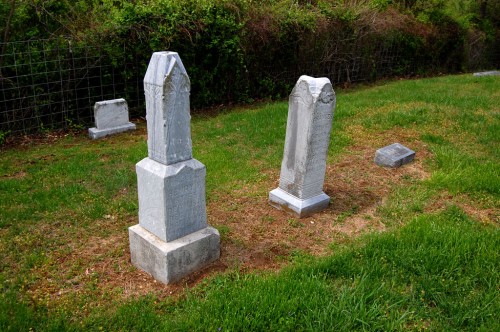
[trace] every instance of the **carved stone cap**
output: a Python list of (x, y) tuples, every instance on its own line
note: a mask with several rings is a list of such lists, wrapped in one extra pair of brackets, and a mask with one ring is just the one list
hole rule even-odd
[(144, 83), (151, 84), (158, 86), (164, 86), (167, 78), (172, 72), (173, 68), (177, 65), (179, 68), (181, 73), (185, 76), (188, 81), (190, 86), (189, 78), (185, 68), (177, 52), (165, 51), (160, 52), (154, 52), (151, 58), (146, 74), (144, 78)]
[(148, 154), (150, 158), (163, 164), (168, 165), (187, 160), (192, 159), (192, 147), (190, 131), (190, 80), (178, 53), (165, 51), (153, 53), (144, 80), (144, 86), (146, 101), (146, 113), (148, 136)]
[(297, 90), (303, 90), (305, 87), (313, 98), (313, 102), (318, 101), (328, 104), (335, 100), (335, 94), (333, 88), (329, 79), (325, 77), (317, 78), (311, 77), (306, 75), (302, 75), (298, 80), (294, 89), (291, 94), (292, 96), (295, 95)]

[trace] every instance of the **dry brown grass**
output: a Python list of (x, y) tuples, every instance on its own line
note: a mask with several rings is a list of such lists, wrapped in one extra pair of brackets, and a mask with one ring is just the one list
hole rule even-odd
[[(108, 296), (122, 298), (136, 297), (150, 293), (163, 297), (182, 294), (185, 286), (192, 287), (208, 276), (220, 272), (233, 270), (246, 271), (276, 271), (289, 262), (289, 258), (295, 251), (320, 256), (330, 253), (329, 244), (349, 241), (367, 232), (381, 232), (387, 228), (377, 211), (394, 186), (400, 185), (405, 178), (425, 179), (428, 175), (423, 164), (430, 154), (425, 145), (417, 141), (417, 132), (396, 129), (388, 131), (375, 138), (364, 127), (353, 125), (346, 130), (354, 140), (348, 151), (328, 164), (324, 190), (331, 198), (331, 206), (326, 210), (306, 218), (300, 219), (271, 207), (268, 203), (268, 192), (278, 186), (279, 170), (263, 170), (267, 175), (262, 182), (246, 184), (229, 191), (207, 205), (207, 212), (210, 224), (222, 229), (221, 258), (202, 271), (196, 273), (173, 285), (164, 285), (156, 281), (148, 274), (134, 268), (130, 263), (127, 227), (137, 223), (136, 215), (121, 219), (114, 215), (105, 215), (84, 234), (77, 234), (73, 237), (68, 237), (67, 231), (40, 228), (38, 232), (45, 233), (55, 240), (65, 238), (65, 244), (51, 258), (51, 262), (32, 272), (40, 276), (35, 283), (29, 285), (29, 293), (33, 302), (42, 301), (59, 304), (77, 295)], [(417, 151), (417, 157), (413, 163), (398, 169), (388, 169), (374, 165), (373, 160), (375, 149), (388, 142), (397, 142), (410, 145)], [(128, 189), (124, 189), (115, 196), (126, 195)]]

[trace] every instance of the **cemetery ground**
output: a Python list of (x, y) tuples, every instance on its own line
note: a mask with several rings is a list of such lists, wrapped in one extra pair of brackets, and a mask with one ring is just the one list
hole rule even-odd
[[(265, 103), (217, 113), (192, 116), (193, 155), (207, 166), (207, 221), (221, 233), (221, 260), (175, 285), (164, 286), (131, 265), (127, 227), (137, 224), (137, 194), (135, 164), (147, 155), (145, 122), (138, 122), (138, 130), (91, 142), (84, 132), (28, 141), (3, 148), (0, 158), (0, 330), (12, 330), (234, 330), (500, 330), (500, 78), (464, 75), (415, 80), (399, 81), (347, 90), (337, 90), (337, 107), (334, 117), (324, 191), (332, 198), (329, 209), (301, 220), (269, 206), (267, 193), (278, 185), (285, 133), (287, 102)], [(413, 163), (397, 169), (382, 168), (372, 163), (376, 149), (397, 141), (417, 152)]]

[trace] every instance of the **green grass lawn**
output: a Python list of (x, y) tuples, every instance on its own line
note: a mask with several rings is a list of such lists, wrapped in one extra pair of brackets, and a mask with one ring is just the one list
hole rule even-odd
[[(145, 123), (138, 123), (139, 130), (96, 141), (87, 140), (85, 133), (27, 143), (0, 151), (0, 330), (197, 330), (206, 331), (249, 330), (469, 330), (500, 331), (500, 78), (462, 75), (403, 81), (337, 91), (337, 105), (332, 132), (325, 189), (332, 199), (331, 208), (310, 218), (298, 220), (266, 205), (267, 193), (276, 186), (283, 150), (287, 111), (287, 102), (261, 104), (243, 109), (228, 110), (214, 116), (192, 116), (193, 156), (207, 166), (207, 211), (209, 220), (222, 234), (222, 261), (177, 285), (161, 286), (129, 263), (127, 228), (138, 223), (135, 163), (147, 156)], [(372, 161), (376, 148), (396, 142), (404, 144), (417, 152), (416, 161), (397, 170), (380, 169)]]

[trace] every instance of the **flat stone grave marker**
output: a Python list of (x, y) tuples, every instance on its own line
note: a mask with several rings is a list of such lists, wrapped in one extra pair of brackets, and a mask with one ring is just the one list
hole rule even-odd
[(192, 147), (190, 129), (190, 80), (179, 56), (176, 52), (155, 52), (150, 61), (144, 80), (146, 103), (146, 115), (148, 134), (148, 157), (137, 163), (136, 168), (138, 182), (139, 224), (129, 228), (131, 260), (136, 267), (149, 273), (156, 279), (166, 284), (177, 281), (189, 274), (202, 268), (219, 258), (220, 237), (218, 231), (207, 224), (205, 193), (205, 184), (206, 168), (202, 163), (192, 157)]
[(415, 156), (415, 152), (399, 143), (395, 143), (377, 150), (375, 155), (374, 162), (378, 165), (387, 167), (396, 168), (409, 163), (413, 160)]
[(271, 205), (279, 209), (291, 212), (299, 217), (304, 217), (326, 208), (331, 198), (323, 192), (323, 187), (326, 169), (326, 162), (335, 105), (335, 94), (328, 78), (315, 78), (304, 75), (300, 77), (290, 95), (284, 153), (281, 168), (279, 187), (269, 192), (269, 201)]
[(136, 129), (136, 125), (130, 122), (129, 121), (128, 103), (123, 98), (98, 102), (95, 103), (94, 108), (95, 127), (89, 129), (89, 134), (90, 138), (95, 139), (122, 132)]
[(477, 72), (472, 75), (478, 77), (487, 76), (500, 76), (500, 71), (487, 71), (483, 72)]

